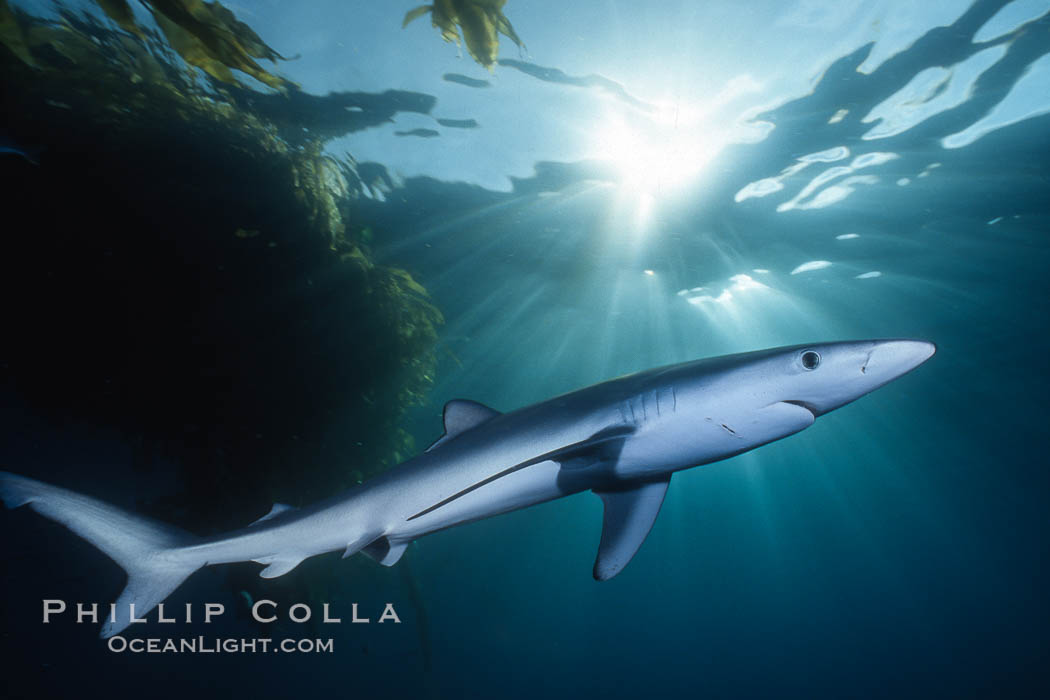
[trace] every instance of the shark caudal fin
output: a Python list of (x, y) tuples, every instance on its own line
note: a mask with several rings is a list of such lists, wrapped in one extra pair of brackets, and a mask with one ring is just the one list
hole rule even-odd
[(127, 585), (117, 601), (114, 614), (107, 617), (101, 632), (103, 638), (111, 637), (126, 628), (131, 622), (133, 604), (135, 617), (142, 618), (169, 595), (191, 574), (206, 563), (180, 554), (179, 550), (197, 538), (173, 527), (132, 514), (84, 495), (7, 472), (0, 472), (0, 497), (9, 509), (27, 505), (41, 514), (62, 524), (100, 549), (124, 569), (128, 575)]

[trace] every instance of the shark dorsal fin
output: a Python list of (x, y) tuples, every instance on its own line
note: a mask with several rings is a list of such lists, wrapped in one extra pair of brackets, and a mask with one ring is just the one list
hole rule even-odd
[(452, 437), (487, 422), (501, 413), (478, 402), (464, 399), (454, 399), (445, 404), (443, 418), (446, 436)]
[(428, 452), (434, 449), (464, 432), (483, 424), (500, 415), (500, 413), (480, 403), (464, 399), (454, 399), (445, 404), (443, 418), (445, 434), (425, 450)]
[(670, 479), (670, 474), (664, 479), (642, 483), (630, 489), (610, 491), (594, 491), (602, 500), (604, 505), (603, 528), (598, 552), (593, 571), (594, 579), (601, 581), (608, 580), (620, 572), (631, 560), (649, 533), (659, 513)]
[(290, 505), (279, 503), (275, 503), (270, 511), (265, 515), (250, 524), (251, 525), (256, 525), (284, 513), (296, 509)]

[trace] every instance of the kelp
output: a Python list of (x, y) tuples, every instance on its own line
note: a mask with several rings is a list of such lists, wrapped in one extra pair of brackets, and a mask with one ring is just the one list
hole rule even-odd
[(27, 65), (34, 68), (38, 66), (31, 54), (22, 28), (5, 0), (0, 0), (0, 42), (20, 60)]
[(283, 56), (264, 43), (250, 27), (236, 19), (233, 13), (218, 2), (204, 2), (200, 0), (141, 0), (154, 16), (177, 52), (190, 64), (201, 68), (217, 79), (232, 84), (237, 84), (229, 69), (236, 69), (275, 89), (285, 89), (295, 84), (263, 69), (254, 59), (284, 60)]
[(140, 27), (135, 23), (133, 11), (125, 0), (94, 0), (108, 17), (116, 23), (123, 29), (141, 38), (145, 36)]
[(239, 43), (251, 57), (273, 61), (281, 60), (293, 60), (299, 56), (287, 57), (280, 54), (266, 44), (247, 24), (236, 19), (232, 11), (216, 2), (212, 4), (212, 12), (225, 26), (233, 31)]
[[(1, 50), (0, 131), (15, 144), (41, 145), (42, 157), (1, 159), (9, 197), (31, 215), (33, 225), (7, 235), (0, 263), (0, 291), (8, 297), (32, 288), (32, 303), (15, 305), (7, 315), (0, 383), (9, 381), (30, 411), (127, 435), (136, 469), (175, 469), (181, 489), (143, 506), (154, 516), (204, 533), (244, 526), (276, 502), (307, 504), (369, 478), (415, 453), (413, 438), (399, 425), (408, 407), (422, 402), (435, 379), (437, 329), (444, 320), (421, 284), (406, 270), (377, 262), (370, 246), (384, 234), (364, 213), (395, 186), (383, 166), (323, 154), (328, 132), (349, 127), (335, 121), (336, 111), (360, 116), (351, 128), (363, 129), (404, 108), (429, 110), (434, 98), (412, 93), (344, 94), (328, 100), (293, 91), (289, 97), (200, 82), (152, 27), (141, 27), (146, 40), (96, 14), (62, 12), (58, 21), (32, 17), (0, 0), (0, 38), (11, 51)], [(369, 562), (327, 558), (309, 562), (288, 577), (267, 582), (248, 569), (235, 589), (254, 599), (329, 602), (351, 566), (356, 584), (391, 574)], [(69, 352), (64, 341), (71, 334), (92, 339)], [(303, 141), (290, 141), (281, 131), (294, 122)], [(197, 36), (192, 50), (216, 60)], [(276, 105), (302, 112), (295, 120)], [(252, 110), (252, 95), (268, 107)]]
[[(271, 73), (260, 66), (255, 59), (288, 60), (269, 46), (246, 24), (238, 20), (230, 10), (219, 3), (200, 0), (139, 0), (153, 16), (172, 49), (187, 63), (200, 69), (217, 80), (232, 85), (239, 85), (233, 70), (241, 71), (269, 87), (283, 91), (297, 86), (292, 82)], [(0, 42), (26, 64), (34, 67), (38, 66), (22, 28), (5, 1), (0, 0)], [(106, 15), (122, 29), (147, 42), (147, 32), (137, 24), (131, 7), (126, 0), (94, 0)]]
[(156, 14), (155, 20), (171, 46), (187, 63), (201, 69), (213, 78), (229, 84), (236, 84), (236, 79), (230, 68), (225, 62), (215, 59), (206, 46), (196, 35), (183, 29), (181, 25), (177, 24), (162, 14)]
[(436, 0), (433, 4), (416, 7), (405, 14), (402, 27), (430, 12), (433, 26), (439, 30), (443, 39), (458, 46), (463, 42), (473, 59), (491, 72), (498, 56), (500, 33), (509, 38), (520, 48), (525, 48), (502, 9), (507, 0)]
[[(321, 137), (296, 146), (283, 138), (276, 124), (188, 74), (172, 51), (164, 53), (94, 16), (69, 13), (56, 22), (29, 17), (13, 8), (17, 37), (39, 68), (32, 68), (16, 54), (0, 50), (0, 66), (5, 76), (0, 127), (14, 144), (45, 144), (40, 159), (5, 159), (5, 168), (29, 168), (29, 178), (15, 177), (34, 202), (57, 196), (67, 207), (33, 206), (40, 234), (9, 241), (9, 258), (26, 261), (3, 283), (18, 288), (38, 265), (59, 266), (54, 289), (73, 290), (97, 275), (81, 249), (95, 245), (82, 230), (104, 231), (98, 243), (125, 262), (107, 270), (144, 300), (131, 325), (121, 315), (98, 320), (100, 349), (82, 348), (76, 358), (59, 361), (46, 349), (57, 347), (31, 307), (11, 320), (20, 349), (27, 362), (20, 380), (32, 389), (34, 406), (55, 406), (141, 438), (144, 445), (162, 445), (183, 465), (188, 489), (171, 507), (194, 506), (199, 531), (237, 526), (264, 502), (307, 503), (373, 475), (413, 454), (412, 438), (398, 424), (408, 406), (422, 402), (433, 381), (436, 364), (433, 348), (443, 319), (422, 285), (406, 270), (377, 263), (370, 247), (378, 235), (363, 211), (389, 194), (394, 184), (382, 166), (324, 155)], [(211, 333), (205, 373), (190, 371), (198, 344), (169, 321), (189, 313), (197, 333)], [(256, 483), (237, 504), (212, 502), (219, 483)], [(278, 305), (271, 303), (271, 288), (302, 290)], [(181, 369), (174, 373), (153, 373), (156, 356)], [(189, 279), (180, 277), (184, 259), (198, 260)], [(112, 348), (149, 347), (126, 358)], [(184, 432), (187, 424), (212, 426), (206, 431)], [(312, 469), (287, 469), (308, 457)], [(315, 459), (321, 447), (340, 458)], [(112, 386), (101, 399), (90, 387)], [(149, 401), (156, 394), (168, 397), (162, 406)], [(179, 256), (170, 257), (171, 241), (178, 241)]]

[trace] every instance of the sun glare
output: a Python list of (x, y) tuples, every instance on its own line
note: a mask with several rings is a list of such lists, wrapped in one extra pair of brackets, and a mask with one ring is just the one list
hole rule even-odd
[(593, 157), (613, 164), (617, 168), (622, 187), (639, 195), (648, 195), (657, 199), (672, 194), (691, 182), (718, 153), (725, 144), (726, 134), (708, 123), (709, 114), (700, 109), (677, 103), (660, 104), (651, 112), (611, 110), (594, 132), (591, 152)]

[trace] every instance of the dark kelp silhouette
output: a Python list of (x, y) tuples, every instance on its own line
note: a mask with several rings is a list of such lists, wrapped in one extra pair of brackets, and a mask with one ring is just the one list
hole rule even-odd
[(394, 134), (399, 137), (408, 137), (410, 136), (424, 138), (434, 138), (440, 136), (440, 133), (436, 130), (424, 128), (416, 128), (411, 130), (395, 131)]
[[(95, 15), (60, 11), (60, 22), (34, 18), (0, 1), (1, 132), (5, 143), (43, 145), (37, 165), (14, 153), (0, 160), (5, 193), (33, 216), (33, 226), (7, 236), (0, 262), (0, 294), (28, 299), (5, 315), (5, 342), (0, 345), (0, 389), (17, 393), (26, 413), (126, 438), (135, 468), (148, 471), (161, 462), (176, 465), (181, 490), (146, 505), (155, 517), (186, 522), (202, 534), (267, 510), (269, 502), (309, 503), (400, 462), (416, 451), (411, 436), (400, 427), (402, 413), (425, 398), (437, 368), (433, 348), (443, 315), (408, 271), (378, 261), (371, 246), (382, 233), (364, 216), (362, 202), (373, 202), (395, 185), (381, 166), (321, 154), (326, 135), (384, 122), (400, 108), (429, 111), (434, 98), (411, 93), (345, 94), (316, 98), (290, 88), (286, 97), (199, 79), (151, 27), (140, 27), (145, 40)], [(319, 602), (344, 583), (348, 565), (335, 559), (283, 584), (289, 599)], [(236, 590), (277, 595), (254, 575)]]
[(484, 88), (491, 87), (491, 83), (486, 80), (473, 78), (457, 73), (444, 73), (442, 79), (446, 81), (474, 88)]
[(422, 93), (389, 89), (383, 93), (340, 92), (319, 96), (292, 89), (283, 94), (265, 94), (242, 88), (230, 87), (225, 90), (239, 105), (259, 115), (279, 128), (282, 137), (291, 143), (300, 144), (313, 139), (328, 140), (390, 122), (398, 112), (428, 114), (437, 102), (435, 97)]
[(475, 119), (455, 119), (437, 118), (436, 120), (438, 124), (449, 128), (466, 129), (471, 129), (478, 128), (480, 125)]
[[(870, 151), (892, 152), (899, 157), (882, 167), (880, 174), (890, 179), (915, 175), (934, 159), (952, 170), (967, 170), (964, 166), (951, 167), (954, 161), (972, 159), (980, 149), (977, 143), (965, 149), (944, 149), (940, 140), (967, 128), (992, 111), (1038, 58), (1049, 53), (1050, 12), (992, 40), (974, 43), (977, 32), (1006, 4), (1003, 0), (977, 0), (949, 26), (932, 28), (906, 49), (890, 57), (869, 73), (857, 70), (867, 60), (875, 44), (867, 44), (830, 64), (808, 95), (790, 101), (755, 117), (776, 127), (758, 144), (731, 148), (725, 159), (734, 165), (711, 192), (731, 203), (738, 188), (796, 164), (798, 156), (844, 146), (857, 155)], [(1006, 54), (977, 77), (965, 100), (898, 133), (876, 139), (863, 138), (875, 124), (863, 121), (873, 110), (903, 88), (916, 75), (929, 68), (953, 66), (993, 46), (1004, 46)], [(782, 177), (785, 194), (803, 189), (813, 177), (808, 170)], [(748, 198), (744, 209), (773, 209), (779, 197)], [(896, 196), (899, 202), (920, 201), (920, 196), (905, 188)], [(1037, 135), (1042, 131), (1033, 127), (1041, 117), (1009, 128), (1032, 128)], [(987, 190), (993, 183), (989, 179), (975, 178), (970, 181)], [(956, 208), (977, 204), (983, 197), (955, 203)]]
[(655, 110), (654, 106), (639, 99), (630, 94), (623, 85), (612, 80), (596, 74), (584, 76), (572, 76), (557, 68), (541, 66), (533, 63), (511, 59), (499, 59), (498, 64), (502, 66), (513, 68), (525, 74), (543, 81), (584, 88), (595, 88), (615, 97), (632, 106), (643, 111), (649, 112)]

